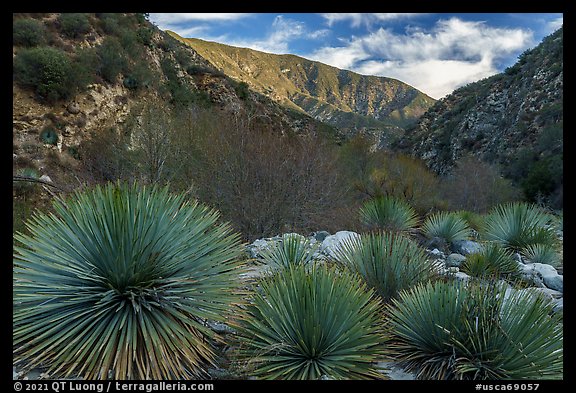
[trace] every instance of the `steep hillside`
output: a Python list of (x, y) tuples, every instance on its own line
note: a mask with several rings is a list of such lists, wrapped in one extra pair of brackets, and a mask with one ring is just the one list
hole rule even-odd
[(500, 164), (503, 174), (521, 185), (528, 199), (551, 198), (561, 204), (563, 179), (562, 170), (563, 138), (563, 32), (562, 27), (536, 47), (523, 53), (516, 64), (502, 73), (463, 87), (439, 101), (424, 114), (415, 126), (407, 130), (405, 138), (397, 143), (398, 148), (424, 160), (431, 169), (440, 174), (448, 174), (461, 157), (471, 154), (486, 162)]
[[(225, 116), (234, 117), (240, 113), (249, 113), (252, 118), (279, 132), (313, 133), (320, 132), (334, 135), (336, 131), (301, 112), (288, 109), (258, 93), (247, 89), (214, 68), (191, 48), (175, 40), (149, 22), (140, 14), (14, 14), (13, 146), (14, 172), (18, 173), (24, 169), (33, 169), (58, 180), (81, 162), (76, 159), (80, 145), (90, 139), (99, 137), (103, 132), (112, 128), (119, 132), (129, 117), (138, 116), (142, 106), (162, 102), (174, 108), (217, 108)], [(46, 165), (48, 157), (67, 160), (67, 168)], [(70, 180), (61, 179), (64, 184)]]
[[(14, 230), (23, 230), (22, 224), (35, 208), (47, 209), (53, 192), (68, 192), (80, 187), (119, 179), (168, 184), (175, 190), (190, 192), (223, 211), (230, 195), (223, 194), (221, 184), (229, 185), (238, 194), (244, 193), (228, 177), (217, 183), (216, 176), (235, 175), (230, 171), (231, 162), (243, 165), (244, 156), (263, 154), (272, 146), (293, 149), (296, 161), (296, 148), (301, 139), (337, 141), (342, 138), (336, 129), (300, 111), (288, 108), (224, 75), (189, 47), (171, 37), (148, 21), (145, 14), (78, 14), (34, 13), (13, 15), (13, 190)], [(275, 153), (278, 162), (268, 164), (274, 169), (289, 158)], [(221, 154), (224, 148), (229, 149), (229, 156)], [(245, 178), (238, 178), (238, 184), (245, 184)], [(235, 212), (232, 205), (227, 212)]]
[(350, 71), (340, 69), (293, 55), (276, 55), (245, 48), (240, 48), (192, 38), (183, 38), (172, 32), (167, 32), (176, 38), (185, 42), (216, 67), (237, 80), (246, 82), (250, 87), (285, 105), (298, 109), (318, 119), (340, 128), (357, 130), (374, 128), (387, 129), (403, 128), (412, 123), (436, 101), (414, 88), (395, 79), (381, 77), (360, 75)]

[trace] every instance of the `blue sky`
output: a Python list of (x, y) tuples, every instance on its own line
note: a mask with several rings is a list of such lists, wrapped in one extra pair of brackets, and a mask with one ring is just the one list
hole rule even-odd
[(278, 54), (292, 54), (363, 74), (390, 77), (403, 81), (438, 99), (463, 85), (495, 74), (515, 63), (519, 54), (535, 46), (544, 38), (562, 25), (563, 14), (521, 13), (514, 14), (492, 13), (488, 14), (344, 13), (199, 13), (150, 13), (150, 20), (164, 30), (172, 30), (184, 37), (191, 37)]

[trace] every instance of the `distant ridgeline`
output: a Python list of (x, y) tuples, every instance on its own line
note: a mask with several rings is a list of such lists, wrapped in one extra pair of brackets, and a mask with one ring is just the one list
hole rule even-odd
[(351, 71), (343, 70), (318, 62), (312, 61), (293, 55), (276, 55), (245, 48), (240, 48), (193, 38), (183, 38), (173, 32), (167, 31), (170, 35), (188, 44), (201, 56), (227, 75), (249, 85), (251, 89), (260, 92), (289, 107), (305, 113), (340, 129), (347, 135), (359, 131), (378, 134), (385, 130), (400, 138), (402, 129), (412, 124), (433, 104), (435, 100), (411, 86), (394, 79), (382, 77), (360, 75)]

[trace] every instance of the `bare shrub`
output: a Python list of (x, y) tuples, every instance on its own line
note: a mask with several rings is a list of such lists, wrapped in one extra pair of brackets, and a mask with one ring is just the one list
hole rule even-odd
[(449, 209), (454, 210), (464, 210), (473, 211), (479, 213), (484, 213), (494, 206), (499, 204), (520, 199), (520, 194), (510, 181), (502, 177), (496, 167), (487, 163), (481, 161), (474, 156), (468, 155), (460, 159), (457, 163), (455, 168), (450, 176), (444, 179), (442, 189), (444, 198), (448, 204)]

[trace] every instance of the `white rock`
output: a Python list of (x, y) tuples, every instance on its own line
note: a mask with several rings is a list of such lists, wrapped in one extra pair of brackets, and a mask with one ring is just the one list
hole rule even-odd
[(383, 361), (382, 362), (378, 362), (376, 366), (379, 372), (387, 376), (392, 380), (416, 380), (416, 375), (413, 373), (407, 372), (401, 368), (395, 365), (391, 362)]
[(427, 253), (431, 256), (437, 259), (443, 259), (446, 257), (444, 253), (436, 248), (432, 249), (434, 250), (427, 250)]
[(563, 292), (563, 276), (558, 274), (557, 270), (552, 266), (547, 264), (537, 263), (530, 263), (523, 266), (523, 274), (528, 277), (533, 276), (531, 277), (541, 278), (543, 285), (551, 289), (558, 291)]
[(466, 260), (466, 257), (460, 254), (454, 253), (451, 254), (447, 256), (445, 263), (446, 263), (446, 267), (460, 267), (462, 263)]
[(52, 181), (50, 177), (49, 176), (44, 174), (45, 175), (43, 175), (38, 179), (45, 182), (52, 183)]
[(561, 299), (557, 299), (553, 300), (554, 305), (553, 310), (555, 312), (563, 312), (563, 298), (559, 298)]
[(462, 240), (460, 241), (456, 241), (452, 243), (452, 249), (457, 253), (464, 255), (468, 255), (474, 253), (480, 252), (482, 249), (482, 245), (476, 242), (468, 240)]
[(319, 252), (329, 257), (333, 258), (336, 256), (335, 252), (339, 249), (343, 242), (347, 242), (353, 239), (358, 239), (361, 237), (358, 233), (350, 231), (338, 231), (333, 235), (327, 236), (323, 241), (320, 247)]
[(460, 272), (460, 271), (456, 273), (455, 272), (454, 276), (457, 280), (461, 281), (466, 282), (470, 280), (470, 276), (463, 272)]

